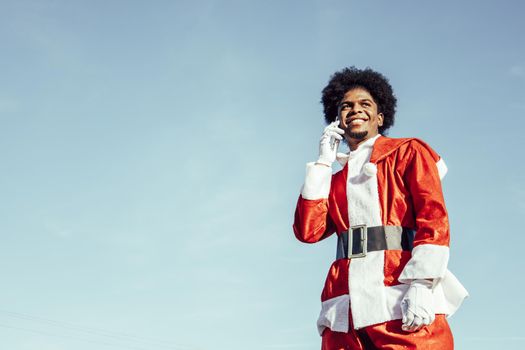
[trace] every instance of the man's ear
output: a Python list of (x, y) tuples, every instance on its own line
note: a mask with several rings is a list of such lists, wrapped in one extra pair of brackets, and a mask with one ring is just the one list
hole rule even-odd
[(378, 116), (378, 124), (379, 126), (383, 126), (384, 120), (384, 115), (381, 113), (379, 113)]

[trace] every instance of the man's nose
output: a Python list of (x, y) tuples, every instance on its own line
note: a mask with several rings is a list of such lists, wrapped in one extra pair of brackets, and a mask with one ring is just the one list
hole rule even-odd
[(355, 105), (354, 105), (351, 111), (352, 114), (354, 114), (362, 112), (363, 110), (362, 106), (360, 106), (357, 104)]

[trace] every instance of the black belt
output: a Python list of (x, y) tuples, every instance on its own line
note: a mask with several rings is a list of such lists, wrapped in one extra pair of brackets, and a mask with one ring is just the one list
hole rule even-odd
[(338, 239), (336, 259), (347, 258), (357, 258), (366, 256), (366, 252), (385, 250), (400, 250), (411, 251), (413, 247), (413, 243), (415, 234), (414, 230), (398, 226), (380, 226), (368, 227), (365, 225), (353, 226), (348, 230), (339, 234)]

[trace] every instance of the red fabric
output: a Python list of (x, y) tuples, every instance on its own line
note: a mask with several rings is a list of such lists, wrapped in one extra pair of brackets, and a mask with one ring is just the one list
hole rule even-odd
[(346, 197), (347, 167), (332, 176), (329, 198), (325, 199), (308, 200), (299, 196), (296, 208), (293, 229), (296, 237), (301, 241), (307, 243), (315, 243), (330, 236), (335, 232), (339, 233), (349, 229), (348, 211), (348, 203)]
[(338, 233), (348, 230), (349, 226), (347, 193), (347, 180), (348, 168), (346, 165), (342, 170), (333, 175), (331, 184), (329, 197), (328, 202), (329, 200), (330, 217), (333, 218)]
[(415, 350), (454, 350), (453, 337), (446, 319), (445, 315), (436, 315), (434, 322), (418, 331), (413, 333), (404, 332), (401, 328), (402, 324), (401, 320), (394, 320), (366, 327), (359, 330), (354, 330), (352, 326), (348, 333), (334, 332), (326, 328), (322, 336), (322, 350)]
[(385, 286), (392, 286), (400, 284), (398, 279), (404, 267), (411, 257), (411, 253), (407, 251), (395, 250), (388, 250), (384, 252), (385, 256), (384, 269), (384, 282)]
[(417, 229), (414, 242), (414, 246), (422, 244), (432, 244), (449, 246), (449, 227), (448, 216), (444, 201), (438, 170), (435, 164), (436, 160), (432, 158), (433, 153), (425, 143), (413, 141), (410, 156), (411, 161), (407, 164), (406, 173), (406, 180), (409, 190), (412, 195), (413, 208), (416, 221), (415, 225)]
[(333, 234), (335, 230), (335, 226), (328, 213), (328, 199), (309, 200), (299, 197), (297, 204), (293, 229), (297, 239), (305, 243), (315, 243)]
[(422, 244), (432, 244), (449, 246), (449, 222), (442, 192), (441, 182), (436, 164), (440, 158), (427, 144), (417, 139), (393, 139), (381, 137), (376, 140), (370, 161), (377, 164), (378, 189), (382, 220), (383, 225), (401, 226), (416, 229), (415, 246)]
[(348, 276), (350, 260), (348, 259), (339, 259), (334, 261), (329, 270), (321, 296), (321, 301), (325, 301), (332, 298), (343, 295), (349, 294)]

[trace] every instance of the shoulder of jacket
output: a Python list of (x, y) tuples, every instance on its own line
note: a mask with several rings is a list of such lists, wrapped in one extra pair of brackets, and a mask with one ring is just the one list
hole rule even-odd
[(420, 139), (416, 138), (412, 138), (407, 144), (407, 146), (411, 148), (416, 152), (423, 153), (427, 153), (437, 162), (440, 158), (440, 157), (434, 149), (424, 141)]
[(439, 157), (435, 151), (425, 142), (421, 139), (412, 137), (406, 138), (393, 138), (381, 136), (375, 143), (373, 152), (371, 158), (371, 162), (375, 163), (387, 157), (396, 151), (401, 149), (412, 150), (416, 152), (419, 152), (423, 150), (429, 151), (433, 158), (437, 160)]

